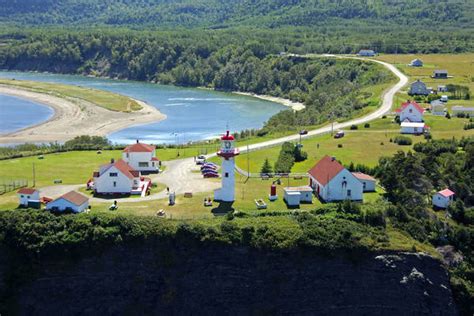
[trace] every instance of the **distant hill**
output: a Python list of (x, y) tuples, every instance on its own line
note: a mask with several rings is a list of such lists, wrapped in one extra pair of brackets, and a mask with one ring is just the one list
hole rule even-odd
[(222, 28), (233, 26), (264, 26), (268, 27), (295, 26), (349, 26), (353, 24), (377, 27), (390, 25), (404, 27), (422, 26), (428, 28), (439, 27), (474, 28), (474, 0), (464, 0), (443, 1), (437, 0), (426, 1), (418, 0), (338, 0), (334, 1), (324, 0), (0, 0), (0, 23), (12, 25), (103, 25), (173, 27), (179, 26), (190, 27)]

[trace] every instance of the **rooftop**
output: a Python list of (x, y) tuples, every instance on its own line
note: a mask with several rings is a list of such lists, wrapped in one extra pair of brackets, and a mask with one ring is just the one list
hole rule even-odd
[(318, 181), (321, 185), (325, 185), (331, 180), (340, 172), (345, 168), (333, 157), (325, 156), (311, 169), (308, 171), (309, 175)]
[(89, 198), (84, 195), (79, 193), (75, 191), (71, 191), (67, 193), (58, 198), (57, 200), (62, 198), (63, 199), (68, 201), (75, 205), (79, 206), (83, 204), (89, 200)]

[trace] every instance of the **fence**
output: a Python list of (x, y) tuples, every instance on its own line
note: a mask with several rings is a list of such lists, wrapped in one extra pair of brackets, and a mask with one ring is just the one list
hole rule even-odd
[(13, 191), (20, 188), (28, 186), (28, 180), (26, 179), (0, 179), (0, 195)]

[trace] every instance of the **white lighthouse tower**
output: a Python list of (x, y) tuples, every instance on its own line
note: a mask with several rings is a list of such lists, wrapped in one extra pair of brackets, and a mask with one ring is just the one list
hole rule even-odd
[(235, 161), (234, 157), (239, 155), (239, 150), (234, 147), (234, 137), (227, 131), (225, 135), (221, 137), (221, 148), (216, 154), (222, 158), (221, 170), (222, 168), (222, 188), (215, 190), (214, 195), (214, 200), (218, 201), (229, 202), (233, 202), (235, 199)]

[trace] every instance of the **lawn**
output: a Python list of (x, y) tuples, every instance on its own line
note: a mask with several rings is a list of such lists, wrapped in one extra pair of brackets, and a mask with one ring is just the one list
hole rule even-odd
[[(400, 150), (408, 151), (413, 146), (401, 146), (389, 141), (399, 134), (399, 125), (393, 122), (393, 117), (388, 117), (384, 119), (378, 119), (370, 123), (370, 128), (365, 128), (362, 124), (358, 130), (345, 130), (346, 136), (339, 139), (335, 139), (328, 134), (306, 139), (302, 141), (304, 151), (308, 152), (308, 159), (302, 162), (296, 163), (291, 172), (306, 172), (320, 159), (326, 155), (334, 156), (344, 164), (348, 165), (352, 162), (355, 164), (359, 163), (372, 167), (376, 165), (381, 156), (390, 156)], [(449, 119), (442, 117), (426, 115), (426, 123), (431, 127), (433, 138), (446, 138), (468, 136), (474, 135), (474, 130), (468, 130), (466, 131), (462, 128), (468, 119), (455, 118)], [(236, 160), (239, 167), (246, 170), (250, 167), (250, 172), (254, 173), (259, 172), (265, 159), (268, 158), (272, 166), (276, 162), (281, 147), (277, 146), (252, 152), (248, 155), (244, 154), (239, 155)], [(426, 141), (422, 136), (407, 136), (413, 139), (413, 143)], [(339, 143), (342, 147), (338, 147)]]
[(32, 81), (14, 80), (0, 79), (0, 84), (15, 86), (30, 90), (37, 92), (49, 94), (62, 98), (66, 98), (81, 99), (107, 109), (114, 111), (118, 111), (127, 112), (140, 110), (143, 107), (134, 100), (119, 94), (106, 91), (76, 86), (53, 83), (49, 83)]
[[(377, 59), (391, 63), (395, 65), (410, 78), (409, 83), (419, 79), (426, 83), (427, 86), (436, 89), (438, 85), (456, 84), (461, 85), (468, 86), (472, 95), (474, 91), (474, 53), (466, 54), (436, 54), (428, 55), (420, 54), (414, 55), (410, 54), (404, 55), (379, 55)], [(444, 79), (434, 79), (430, 77), (435, 69), (446, 69), (452, 78)], [(474, 106), (474, 100), (471, 96), (471, 100), (450, 100), (447, 105), (450, 109), (453, 105)], [(407, 92), (409, 86), (405, 86), (405, 90), (396, 95), (396, 105), (399, 106), (401, 102), (405, 101), (408, 97)], [(411, 67), (407, 65), (415, 58), (420, 58), (424, 63), (424, 67)], [(442, 93), (448, 95), (450, 93)]]

